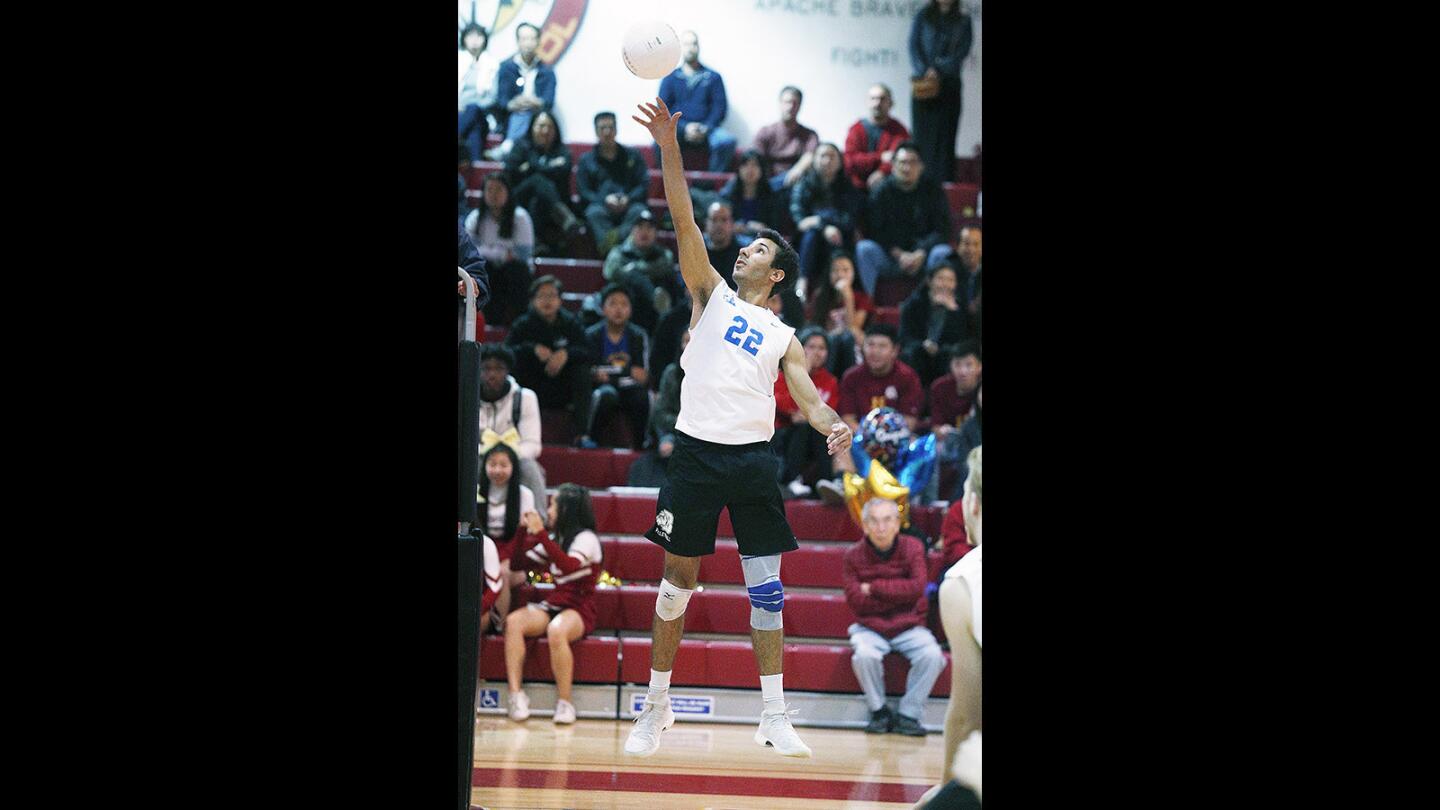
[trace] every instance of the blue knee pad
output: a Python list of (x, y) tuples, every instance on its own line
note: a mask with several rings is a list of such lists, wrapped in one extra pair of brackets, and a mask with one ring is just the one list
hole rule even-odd
[(782, 612), (784, 601), (783, 586), (779, 579), (780, 555), (776, 554), (760, 557), (742, 558), (742, 567), (751, 605), (751, 627), (760, 630), (783, 630)]

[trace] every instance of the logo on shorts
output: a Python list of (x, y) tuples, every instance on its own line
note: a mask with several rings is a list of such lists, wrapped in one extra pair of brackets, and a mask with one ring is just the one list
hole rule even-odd
[(659, 533), (668, 538), (673, 528), (674, 515), (667, 509), (659, 512), (656, 517), (656, 524)]

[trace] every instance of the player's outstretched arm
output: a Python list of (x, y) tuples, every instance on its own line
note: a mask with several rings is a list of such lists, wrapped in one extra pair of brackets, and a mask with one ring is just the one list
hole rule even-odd
[(828, 435), (827, 448), (830, 455), (848, 450), (852, 440), (851, 429), (832, 408), (822, 402), (818, 392), (809, 376), (808, 365), (802, 346), (793, 335), (781, 364), (788, 390), (810, 425), (820, 433)]
[(631, 116), (634, 120), (647, 128), (660, 148), (665, 194), (676, 231), (681, 272), (686, 285), (695, 301), (702, 308), (717, 285), (723, 284), (723, 279), (710, 264), (701, 232), (695, 221), (692, 203), (683, 173), (682, 159), (676, 133), (677, 122), (683, 113), (671, 113), (663, 100), (657, 97), (654, 104), (641, 104), (637, 106), (645, 117)]
[(940, 611), (942, 622), (951, 645), (952, 673), (951, 695), (945, 718), (944, 745), (944, 764), (946, 781), (961, 743), (971, 732), (981, 727), (981, 690), (982, 654), (971, 633), (972, 621), (971, 601), (968, 586), (961, 579), (944, 579), (939, 592)]

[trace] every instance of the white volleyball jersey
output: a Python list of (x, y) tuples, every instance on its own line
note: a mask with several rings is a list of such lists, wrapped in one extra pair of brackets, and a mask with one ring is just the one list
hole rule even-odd
[(775, 412), (774, 390), (783, 357), (795, 332), (768, 309), (743, 302), (736, 292), (723, 285), (715, 288), (690, 336), (690, 342), (679, 360), (685, 372), (681, 390), (681, 405), (675, 428), (693, 437), (716, 443), (734, 445), (768, 441), (773, 437)]
[(966, 554), (947, 571), (946, 578), (962, 579), (966, 583), (971, 599), (972, 630), (976, 645), (983, 647), (981, 640), (981, 581), (982, 561), (981, 556), (983, 547), (983, 543)]

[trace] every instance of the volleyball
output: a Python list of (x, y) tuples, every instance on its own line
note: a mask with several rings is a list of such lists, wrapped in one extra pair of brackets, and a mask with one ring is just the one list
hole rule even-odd
[(676, 68), (680, 55), (680, 46), (677, 34), (668, 24), (657, 20), (636, 23), (628, 28), (623, 37), (622, 57), (626, 66), (637, 77), (654, 80), (662, 79)]

